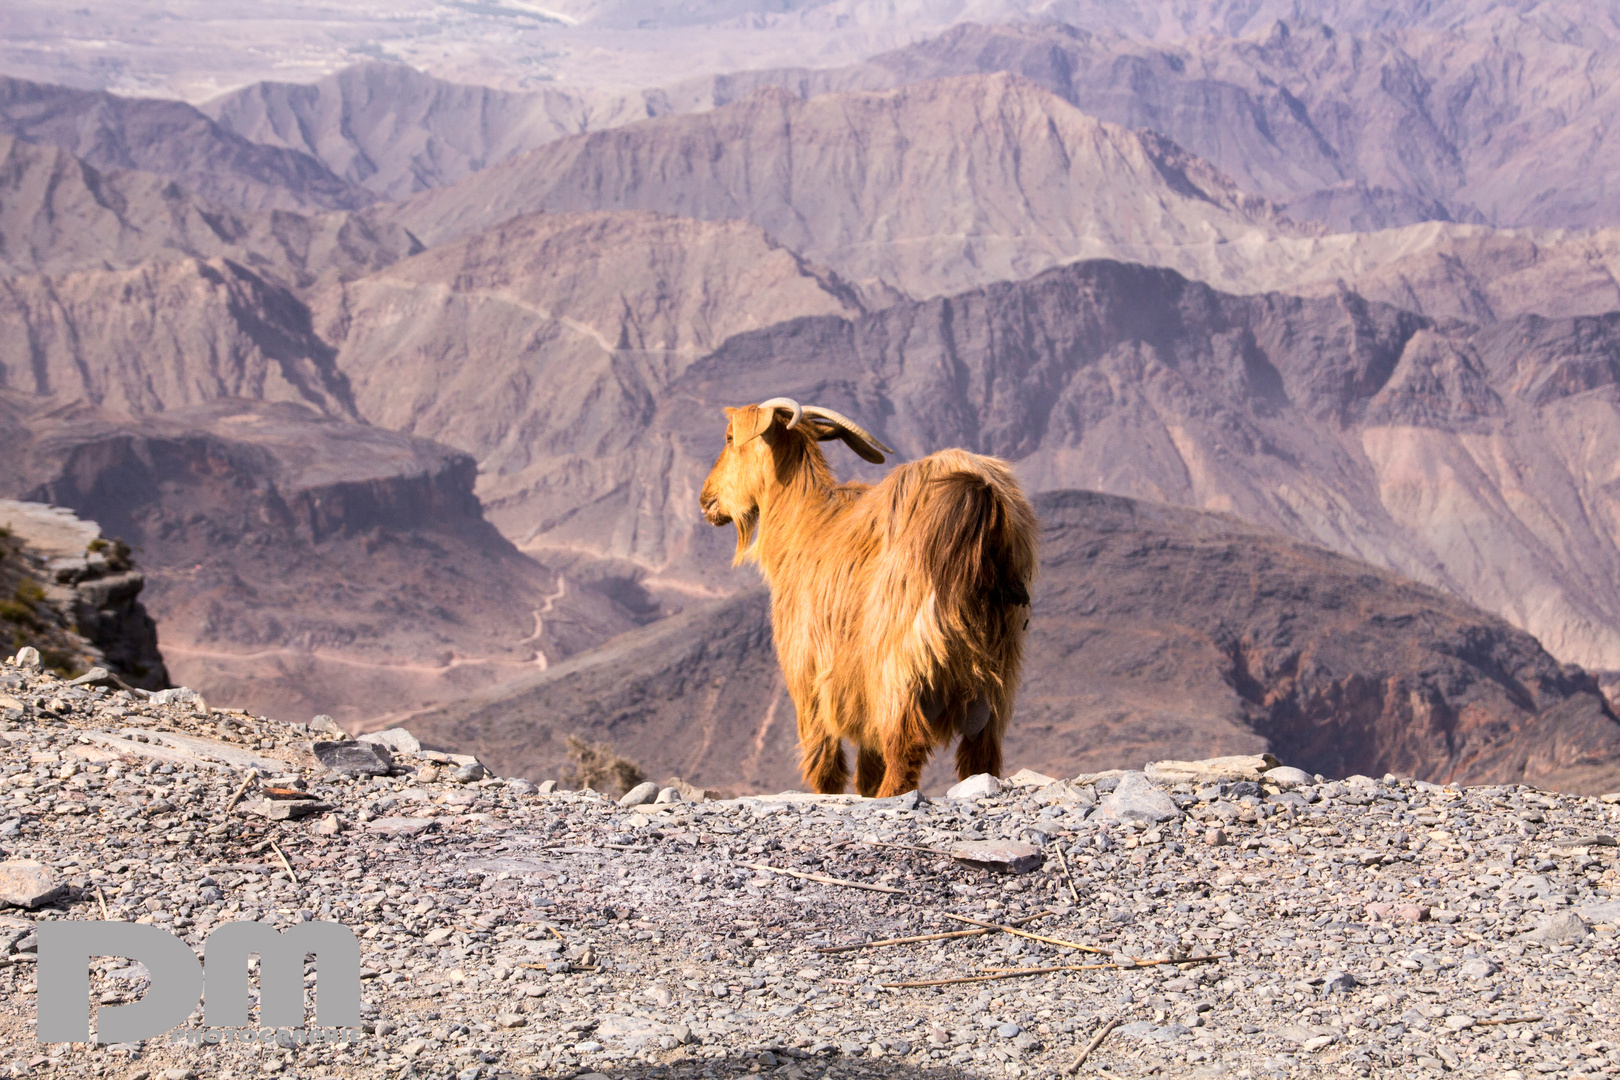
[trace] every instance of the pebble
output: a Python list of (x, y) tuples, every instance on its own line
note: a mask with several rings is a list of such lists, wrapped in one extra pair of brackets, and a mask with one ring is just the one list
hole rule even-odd
[(1294, 787), (1309, 785), (1315, 782), (1315, 777), (1298, 768), (1290, 766), (1281, 766), (1265, 771), (1262, 775), (1262, 779), (1281, 786)]
[(1579, 941), (1585, 938), (1589, 931), (1587, 924), (1576, 911), (1566, 910), (1554, 914), (1544, 920), (1534, 929), (1522, 935), (1524, 939), (1551, 944), (1566, 944)]

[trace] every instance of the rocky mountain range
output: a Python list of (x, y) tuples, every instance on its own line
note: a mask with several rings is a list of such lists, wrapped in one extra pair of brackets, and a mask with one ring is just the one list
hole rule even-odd
[[(1352, 715), (1371, 768), (1596, 784), (1613, 718), (1592, 688), (1620, 671), (1620, 530), (1610, 508), (1620, 369), (1620, 235), (1605, 185), (1614, 23), (1545, 5), (1331, 6), (1310, 13), (1221, 4), (1127, 4), (1106, 29), (1088, 11), (987, 1), (953, 8), (823, 4), (699, 17), (685, 7), (596, 5), (511, 17), (566, 33), (567, 48), (660, 33), (846, 35), (815, 65), (726, 70), (691, 56), (684, 78), (546, 86), (373, 60), (313, 83), (259, 82), (197, 104), (9, 77), (0, 84), (0, 362), (0, 444), (15, 461), (0, 495), (56, 500), (136, 545), (174, 678), (261, 710), (332, 713), (351, 725), (504, 708), (546, 685), (549, 747), (574, 724), (637, 749), (668, 710), (604, 683), (625, 666), (668, 674), (667, 697), (687, 702), (681, 655), (711, 640), (738, 672), (702, 753), (669, 766), (716, 779), (725, 760), (761, 784), (792, 763), (748, 574), (729, 566), (729, 537), (699, 521), (694, 494), (720, 443), (719, 407), (786, 394), (848, 412), (909, 458), (952, 444), (1009, 458), (1030, 490), (1106, 519), (1109, 495), (1230, 515), (1282, 552), (1264, 571), (1339, 583), (1267, 594), (1228, 622), (1267, 626), (1299, 619), (1325, 595), (1378, 607), (1404, 588), (1451, 606), (1418, 629), (1397, 618), (1379, 647), (1334, 654), (1325, 683), (1295, 683), (1275, 655), (1257, 706), (1236, 667), (1183, 657), (1193, 689), (1156, 706), (1148, 682), (1030, 683), (1028, 752), (1076, 768), (1081, 719), (1098, 754), (1134, 755), (1177, 740), (1280, 748), (1332, 771)], [(565, 702), (582, 686), (615, 705), (619, 733)], [(1443, 753), (1398, 684), (1450, 717)], [(1510, 678), (1471, 648), (1515, 634)], [(1385, 672), (1371, 697), (1344, 681), (1357, 665)], [(1204, 518), (1152, 519), (1171, 534), (1205, 535)], [(1117, 629), (1169, 613), (1121, 607)]]

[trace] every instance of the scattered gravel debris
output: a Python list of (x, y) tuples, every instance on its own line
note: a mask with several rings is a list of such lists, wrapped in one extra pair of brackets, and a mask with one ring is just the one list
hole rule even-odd
[[(411, 748), (406, 738), (348, 740), (329, 723), (308, 726), (65, 681), (13, 662), (0, 667), (0, 879), (37, 890), (0, 914), (0, 1074), (135, 1077), (619, 1078), (1060, 1076), (1090, 1047), (1078, 1075), (1599, 1077), (1620, 1073), (1620, 1006), (1615, 921), (1620, 918), (1620, 796), (1579, 797), (1514, 786), (1460, 789), (1394, 778), (1207, 780), (1214, 770), (1182, 769), (1183, 783), (1129, 771), (1052, 781), (1033, 773), (954, 799), (782, 796), (713, 801), (681, 789), (629, 801), (489, 775), (474, 758)], [(210, 928), (232, 920), (338, 920), (361, 935), (366, 1025), (351, 1043), (181, 1045), (171, 1037), (118, 1046), (42, 1045), (34, 1040), (36, 922), (105, 917), (159, 925), (199, 947)], [(135, 1001), (146, 987), (144, 968), (112, 957), (92, 963), (92, 997), (105, 1005)], [(1020, 855), (1017, 874), (950, 857), (963, 843)], [(1086, 946), (1087, 952), (1000, 931), (976, 933), (952, 915)], [(172, 1036), (199, 1032), (200, 1010)], [(912, 989), (892, 985), (991, 976)]]

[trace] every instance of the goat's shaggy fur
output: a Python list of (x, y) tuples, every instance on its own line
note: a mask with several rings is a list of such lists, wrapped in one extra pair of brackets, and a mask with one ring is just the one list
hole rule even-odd
[(842, 792), (850, 776), (840, 739), (857, 746), (856, 787), (863, 796), (890, 796), (916, 789), (922, 767), (934, 750), (961, 735), (956, 755), (958, 776), (1001, 772), (1001, 744), (1018, 685), (1036, 555), (1037, 521), (1005, 462), (953, 448), (897, 467), (875, 486), (837, 483), (817, 442), (840, 437), (869, 461), (884, 459), (861, 435), (825, 421), (796, 425), (774, 403), (728, 410), (726, 445), (703, 487), (699, 503), (711, 524), (737, 526), (736, 562), (755, 561), (770, 587), (776, 651), (797, 711), (803, 776), (818, 793)]

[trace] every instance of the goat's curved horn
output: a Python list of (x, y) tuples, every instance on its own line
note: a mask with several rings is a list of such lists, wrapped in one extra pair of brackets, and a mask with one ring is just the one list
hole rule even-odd
[(870, 433), (848, 418), (837, 412), (817, 406), (805, 406), (802, 411), (805, 417), (832, 425), (833, 430), (817, 437), (822, 439), (841, 438), (862, 458), (880, 464), (884, 461), (883, 453), (894, 454), (894, 450), (883, 443)]
[(759, 409), (773, 410), (777, 408), (789, 409), (793, 416), (785, 426), (791, 430), (799, 424), (806, 410), (799, 403), (792, 399), (784, 397), (778, 397), (770, 399), (759, 404)]

